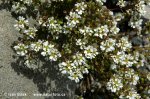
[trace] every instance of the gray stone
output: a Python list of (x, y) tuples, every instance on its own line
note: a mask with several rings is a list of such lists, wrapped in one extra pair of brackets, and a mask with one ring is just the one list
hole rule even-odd
[[(43, 74), (39, 72), (34, 72), (31, 70), (24, 68), (25, 67), (19, 65), (16, 61), (17, 59), (12, 57), (17, 54), (15, 54), (11, 46), (21, 35), (19, 35), (18, 31), (15, 30), (13, 26), (15, 23), (15, 19), (7, 9), (6, 11), (7, 5), (4, 6), (0, 4), (0, 50), (0, 99), (46, 99), (70, 99), (73, 97), (75, 85), (74, 82), (72, 82), (65, 77), (61, 77), (60, 73), (58, 76), (58, 71), (51, 68), (49, 69), (47, 74)], [(55, 92), (56, 93), (64, 93), (67, 95), (64, 97), (49, 97), (33, 96), (33, 94), (40, 93), (44, 93), (51, 94)], [(19, 93), (26, 94), (26, 96), (17, 96), (15, 95), (19, 95)], [(49, 66), (49, 63), (46, 64), (48, 67), (52, 67), (53, 66)]]

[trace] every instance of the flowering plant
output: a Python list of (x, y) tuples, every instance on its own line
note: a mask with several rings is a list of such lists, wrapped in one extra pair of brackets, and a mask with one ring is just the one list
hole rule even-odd
[[(144, 21), (142, 18), (145, 12), (145, 6), (150, 4), (150, 0), (18, 0), (12, 0), (12, 11), (19, 16), (16, 22), (15, 27), (23, 36), (16, 44), (14, 47), (16, 51), (17, 55), (24, 58), (25, 64), (28, 68), (36, 69), (38, 67), (31, 65), (36, 63), (38, 58), (42, 56), (46, 60), (54, 62), (58, 62), (58, 66), (61, 73), (67, 75), (69, 79), (73, 80), (77, 83), (79, 83), (79, 95), (83, 98), (98, 99), (99, 96), (106, 98), (112, 98), (129, 99), (148, 99), (150, 89), (149, 85), (150, 75), (148, 67), (149, 63), (149, 48), (150, 44), (146, 44), (145, 41), (141, 41), (145, 43), (137, 43), (138, 38), (143, 38), (148, 41), (150, 40), (149, 36), (150, 30), (150, 21)], [(30, 11), (34, 15), (35, 23), (33, 27), (28, 19), (30, 15), (26, 14)]]

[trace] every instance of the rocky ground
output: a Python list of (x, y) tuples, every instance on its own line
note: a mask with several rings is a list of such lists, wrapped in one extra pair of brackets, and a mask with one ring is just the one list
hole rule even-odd
[[(60, 76), (54, 68), (52, 68), (45, 74), (40, 74), (40, 72), (34, 72), (31, 70), (27, 70), (23, 68), (19, 67), (19, 64), (16, 62), (16, 58), (13, 57), (15, 54), (11, 47), (13, 42), (17, 40), (20, 35), (18, 33), (14, 28), (13, 25), (15, 23), (15, 19), (7, 9), (6, 11), (6, 9), (8, 5), (6, 4), (7, 5), (0, 4), (0, 99), (47, 99), (45, 98), (54, 99), (73, 99), (73, 97), (75, 86), (74, 82), (72, 82), (64, 77), (60, 77)], [(41, 93), (39, 92), (43, 92), (51, 94), (55, 92), (56, 93), (65, 93), (66, 96), (64, 97), (49, 97), (33, 96), (33, 94), (37, 93)], [(147, 13), (145, 17), (148, 18), (150, 18), (150, 13)], [(20, 96), (16, 97), (17, 92), (19, 96), (19, 93), (26, 96)], [(150, 9), (148, 6), (145, 10), (150, 11)], [(48, 63), (44, 65), (49, 65), (49, 63)]]
[[(58, 71), (54, 69), (50, 68), (52, 69), (48, 70), (49, 73), (45, 74), (41, 74), (38, 72), (34, 72), (30, 70), (27, 70), (23, 68), (16, 62), (16, 58), (14, 56), (15, 54), (11, 47), (14, 41), (16, 41), (20, 35), (19, 34), (14, 28), (13, 25), (15, 23), (15, 19), (7, 9), (8, 8), (9, 8), (7, 4), (3, 5), (5, 4), (0, 4), (0, 99), (47, 99), (45, 98), (52, 99), (71, 99), (72, 96), (73, 98), (74, 89), (75, 87), (74, 82), (72, 82), (64, 77), (59, 77), (61, 76), (57, 74)], [(59, 93), (65, 94), (65, 97), (50, 97), (34, 96), (34, 94), (39, 93), (41, 92), (48, 93), (48, 94)], [(26, 96), (19, 96), (17, 95), (22, 95), (21, 94)], [(49, 64), (50, 63), (45, 64), (48, 66)]]

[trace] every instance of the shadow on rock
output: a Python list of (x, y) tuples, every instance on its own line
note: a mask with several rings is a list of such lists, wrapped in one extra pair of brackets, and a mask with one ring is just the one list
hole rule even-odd
[[(61, 74), (60, 73), (57, 67), (57, 64), (56, 63), (46, 62), (41, 66), (41, 68), (33, 70), (34, 69), (29, 69), (28, 67), (24, 66), (21, 58), (20, 58), (16, 60), (16, 62), (11, 63), (11, 65), (15, 72), (17, 72), (18, 75), (23, 75), (29, 79), (32, 79), (35, 84), (37, 85), (38, 89), (39, 92), (42, 93), (47, 93), (51, 94), (52, 93), (65, 94), (65, 97), (60, 97), (58, 96), (53, 98), (56, 99), (73, 99), (74, 95), (74, 91), (76, 86), (75, 83), (70, 80)], [(52, 97), (47, 97), (44, 99), (52, 99)]]
[(6, 10), (10, 11), (11, 9), (11, 5), (9, 0), (1, 0), (0, 3), (0, 10), (6, 9)]

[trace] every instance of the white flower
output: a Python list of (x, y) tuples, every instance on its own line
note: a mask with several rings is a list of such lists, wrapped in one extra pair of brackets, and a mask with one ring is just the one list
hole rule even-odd
[(135, 28), (140, 30), (141, 28), (141, 27), (143, 20), (141, 19), (137, 19), (136, 17), (132, 16), (130, 19), (129, 23), (128, 24), (130, 27)]
[(123, 86), (122, 81), (121, 79), (114, 75), (109, 81), (109, 83), (108, 81), (106, 86), (108, 90), (111, 90), (111, 92), (115, 92), (120, 90)]
[(112, 28), (111, 26), (110, 32), (114, 33), (112, 34), (117, 34), (120, 30), (118, 27), (114, 26)]
[(14, 50), (15, 49), (17, 54), (21, 56), (25, 56), (26, 55), (28, 51), (27, 52), (28, 46), (27, 45), (20, 43), (18, 45), (14, 46)]
[(106, 0), (96, 0), (96, 2), (100, 5), (104, 5), (102, 4), (106, 2)]
[(123, 20), (125, 16), (123, 15), (125, 14), (120, 13), (116, 13), (115, 15), (115, 19), (117, 22), (122, 20), (122, 18)]
[(134, 85), (137, 85), (138, 79), (139, 81), (139, 76), (137, 74), (133, 75), (133, 76), (132, 80), (133, 79), (131, 83)]
[(120, 61), (121, 66), (122, 65), (126, 65), (126, 67), (131, 67), (134, 63), (133, 59), (134, 61), (134, 59), (132, 55), (130, 54), (125, 54), (124, 57), (125, 58)]
[(24, 62), (24, 66), (25, 64), (28, 68), (30, 66), (30, 62), (31, 61), (27, 60)]
[(81, 65), (85, 65), (86, 64), (86, 60), (84, 56), (82, 54), (78, 53), (77, 54), (73, 56), (73, 60), (75, 60), (73, 62), (76, 66)]
[(117, 55), (114, 55), (112, 56), (113, 60), (116, 64), (120, 63), (120, 61), (126, 59), (124, 58), (125, 54), (124, 52), (117, 52)]
[(52, 51), (49, 53), (49, 59), (53, 61), (57, 61), (58, 57), (61, 57), (61, 55), (58, 51), (58, 50), (54, 48), (50, 50)]
[(38, 19), (38, 24), (44, 26), (42, 27), (46, 27), (46, 22), (41, 18)]
[(39, 2), (43, 3), (48, 2), (46, 3), (58, 2), (63, 2), (65, 0), (39, 0)]
[(49, 30), (50, 33), (52, 33), (52, 35), (58, 36), (60, 32), (61, 34), (62, 32), (62, 27), (57, 20), (54, 19), (54, 17), (49, 17), (51, 18), (48, 18), (47, 26)]
[(147, 78), (150, 82), (150, 73), (147, 74)]
[(67, 28), (73, 29), (72, 28), (76, 27), (76, 25), (80, 22), (81, 16), (84, 12), (84, 11), (87, 6), (84, 2), (80, 2), (82, 3), (76, 3), (75, 6), (76, 7), (75, 12), (72, 11), (68, 14), (70, 15), (65, 17), (67, 21)]
[(137, 93), (135, 89), (132, 88), (126, 91), (129, 93), (124, 94), (126, 93), (120, 93), (122, 94), (118, 97), (121, 99), (141, 99), (141, 96)]
[(135, 6), (135, 11), (136, 9), (138, 13), (139, 12), (140, 15), (144, 15), (146, 13), (145, 6), (145, 2), (143, 1), (139, 1)]
[(127, 4), (127, 2), (123, 0), (119, 0), (117, 3), (118, 6), (121, 7), (121, 8), (126, 6)]
[(72, 28), (76, 26), (76, 24), (80, 23), (79, 22), (79, 18), (80, 20), (81, 16), (74, 12), (70, 12), (69, 16), (66, 16), (67, 21), (68, 19), (67, 26), (71, 28)]
[(51, 44), (50, 45), (48, 41), (44, 41), (46, 42), (43, 42), (43, 49), (42, 47), (43, 51), (42, 50), (41, 55), (46, 56), (48, 56), (51, 61), (57, 61), (58, 58), (62, 56), (61, 55), (57, 49), (53, 47), (55, 46)]
[(121, 50), (125, 51), (131, 49), (132, 47), (132, 45), (129, 41), (127, 37), (123, 37), (118, 41), (120, 42), (116, 44), (118, 48), (119, 46), (121, 49)]
[(41, 52), (42, 57), (43, 56), (46, 56), (48, 54), (45, 52)]
[(83, 29), (79, 29), (79, 32), (84, 35), (86, 36), (87, 35), (92, 36), (93, 35), (93, 31), (90, 27), (84, 26), (84, 28)]
[(20, 3), (21, 2), (14, 2), (12, 6), (12, 11), (16, 13), (20, 13), (18, 14), (22, 13), (26, 13), (25, 12), (27, 9), (25, 5)]
[(37, 41), (39, 42), (34, 42), (30, 44), (30, 45), (31, 50), (35, 50), (33, 51), (38, 52), (41, 48), (42, 50), (42, 43), (44, 43), (40, 40)]
[(29, 29), (25, 30), (24, 31), (25, 34), (32, 38), (34, 38), (36, 34), (37, 30), (34, 26), (34, 28), (29, 27)]
[(75, 11), (80, 15), (82, 15), (84, 11), (87, 6), (84, 2), (80, 2), (82, 3), (77, 3), (75, 4), (76, 10)]
[(117, 55), (113, 55), (112, 57), (114, 62), (117, 64), (123, 65), (127, 67), (130, 67), (135, 63), (134, 58), (131, 54), (125, 54), (125, 52), (121, 51), (123, 52), (117, 52)]
[(82, 68), (80, 68), (82, 73), (84, 74), (88, 74), (89, 73), (88, 68), (87, 68), (83, 66), (80, 67)]
[[(43, 46), (48, 46), (49, 42), (48, 41), (44, 41), (46, 42), (43, 42)], [(53, 47), (53, 46), (52, 45), (52, 47)]]
[(100, 37), (101, 39), (105, 36), (107, 36), (107, 34), (109, 31), (108, 26), (107, 25), (103, 25), (105, 26), (98, 27), (94, 29), (94, 36)]
[(25, 59), (24, 65), (28, 67), (28, 68), (37, 69), (38, 67), (35, 63), (34, 59), (33, 59), (28, 55), (26, 55), (24, 59)]
[(125, 71), (124, 76), (128, 79), (130, 79), (128, 83), (131, 85), (137, 85), (138, 79), (139, 81), (139, 76), (137, 75), (133, 69), (129, 69)]
[(59, 63), (59, 70), (60, 70), (62, 74), (67, 74), (69, 79), (74, 80), (77, 84), (80, 80), (81, 79), (83, 78), (83, 74), (85, 74), (89, 73), (88, 68), (87, 70), (88, 66), (87, 64), (80, 64), (82, 65), (78, 64), (79, 65), (73, 64), (75, 63), (71, 61), (67, 61), (65, 62)]
[(74, 67), (75, 69), (75, 66), (70, 62), (72, 61), (67, 61), (65, 62), (59, 63), (59, 71), (60, 69), (61, 73), (66, 74), (71, 74), (73, 70)]
[(25, 28), (25, 26), (28, 26), (28, 20), (25, 20), (25, 18), (21, 16), (20, 15), (17, 22), (16, 20), (16, 24), (13, 26), (19, 31)]
[(115, 50), (115, 48), (116, 40), (111, 38), (108, 39), (108, 40), (101, 42), (101, 43), (100, 47), (102, 51), (110, 52), (111, 51)]
[(137, 69), (138, 68), (144, 66), (145, 60), (145, 56), (136, 51), (135, 51), (133, 56), (134, 60), (134, 62), (133, 60), (134, 64), (136, 64)]
[(80, 70), (81, 69), (76, 69), (76, 72), (71, 73), (68, 77), (69, 79), (74, 80), (75, 80), (75, 81), (77, 84), (80, 80), (81, 78), (82, 80), (83, 76)]
[(31, 5), (33, 1), (31, 0), (23, 0), (24, 2), (24, 4)]
[(80, 47), (80, 49), (84, 49), (85, 47), (86, 42), (84, 41), (82, 40), (84, 39), (77, 39), (76, 41), (76, 45), (79, 45)]
[(92, 46), (88, 45), (90, 46), (85, 47), (84, 50), (85, 48), (84, 53), (86, 58), (92, 59), (96, 57), (96, 55), (98, 55), (97, 49)]
[(113, 63), (113, 65), (112, 63), (110, 68), (113, 70), (115, 70), (117, 67), (117, 65)]

